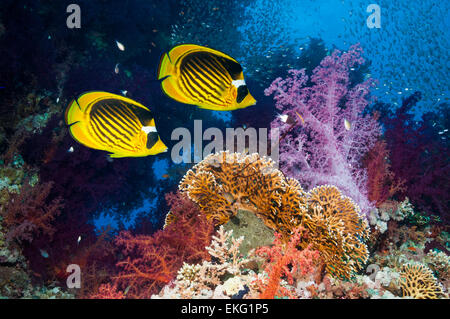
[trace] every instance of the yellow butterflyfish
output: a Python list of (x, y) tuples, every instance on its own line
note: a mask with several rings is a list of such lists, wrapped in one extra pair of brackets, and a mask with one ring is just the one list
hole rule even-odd
[(68, 125), (71, 136), (78, 142), (90, 148), (111, 152), (110, 157), (114, 158), (125, 157), (141, 157), (156, 154), (167, 151), (167, 148), (161, 140), (157, 132), (154, 119), (149, 109), (143, 105), (133, 100), (126, 97), (106, 92), (96, 91), (84, 93), (70, 103), (65, 112), (65, 120)]
[(167, 53), (162, 56), (158, 69), (158, 80), (162, 79), (161, 86), (166, 95), (179, 102), (183, 103), (196, 105), (202, 108), (221, 111), (228, 111), (247, 107), (256, 104), (256, 100), (250, 94), (243, 75), (243, 70), (241, 66), (236, 60), (222, 52), (209, 48), (192, 44), (183, 44), (173, 48)]

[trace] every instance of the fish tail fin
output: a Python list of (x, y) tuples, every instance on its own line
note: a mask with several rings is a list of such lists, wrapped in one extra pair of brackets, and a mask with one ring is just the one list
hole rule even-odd
[(173, 74), (174, 70), (174, 65), (173, 65), (168, 52), (166, 52), (162, 54), (158, 67), (158, 71), (157, 78), (159, 80), (166, 78), (172, 74)]
[(99, 149), (98, 145), (92, 139), (89, 134), (86, 130), (86, 116), (83, 108), (80, 103), (80, 98), (76, 98), (71, 101), (65, 111), (64, 117), (66, 123), (69, 127), (69, 132), (73, 139), (82, 144), (90, 148)]
[(67, 125), (71, 125), (81, 120), (82, 120), (83, 116), (84, 113), (79, 104), (77, 99), (75, 97), (75, 99), (71, 101), (65, 111), (64, 117)]

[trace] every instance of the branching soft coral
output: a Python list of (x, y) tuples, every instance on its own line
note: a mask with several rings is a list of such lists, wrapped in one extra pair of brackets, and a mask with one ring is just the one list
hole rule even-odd
[[(448, 223), (449, 219), (450, 201), (448, 194), (450, 193), (450, 174), (449, 139), (445, 131), (449, 126), (450, 108), (448, 102), (433, 108), (433, 112), (425, 113), (420, 121), (416, 121), (412, 110), (421, 97), (420, 92), (416, 92), (403, 100), (401, 107), (381, 118), (385, 129), (385, 137), (390, 154), (391, 168), (396, 177), (405, 181), (406, 186), (401, 195), (407, 196), (417, 209), (432, 214), (439, 214), (442, 220)], [(392, 106), (379, 104), (377, 108), (392, 108)]]
[(404, 181), (396, 178), (390, 168), (389, 157), (389, 153), (387, 149), (386, 141), (380, 140), (375, 145), (366, 155), (364, 161), (364, 165), (367, 169), (368, 177), (367, 185), (368, 191), (368, 199), (378, 207), (383, 203), (394, 195), (405, 190)]
[(172, 205), (171, 211), (175, 220), (163, 230), (158, 231), (150, 236), (146, 235), (134, 235), (129, 232), (122, 232), (116, 237), (115, 242), (122, 250), (123, 258), (117, 265), (120, 269), (119, 273), (114, 279), (119, 289), (127, 290), (127, 298), (148, 298), (175, 277), (178, 270), (184, 262), (194, 263), (210, 258), (205, 248), (210, 242), (213, 231), (213, 225), (207, 221), (204, 215), (199, 213), (195, 205), (186, 198), (181, 197), (176, 199), (174, 197), (182, 195), (172, 195), (167, 196)]
[(63, 207), (63, 203), (60, 198), (50, 199), (50, 192), (54, 183), (46, 183), (38, 184), (33, 187), (27, 182), (25, 182), (19, 193), (12, 195), (10, 200), (3, 211), (5, 225), (8, 230), (7, 239), (12, 240), (32, 242), (35, 237), (40, 236), (44, 236), (51, 238), (55, 231), (52, 223), (55, 218), (60, 212)]
[(289, 284), (293, 286), (294, 280), (293, 276), (299, 273), (303, 276), (314, 272), (315, 268), (318, 264), (319, 252), (308, 248), (300, 251), (297, 247), (300, 243), (303, 229), (299, 226), (292, 235), (288, 243), (282, 242), (280, 234), (277, 234), (272, 247), (262, 247), (255, 251), (256, 255), (266, 258), (265, 259), (264, 271), (268, 274), (268, 279), (264, 280), (259, 279), (257, 284), (261, 292), (260, 299), (271, 299), (282, 296), (293, 297), (293, 292), (279, 285), (282, 278), (286, 278)]
[(313, 74), (310, 79), (312, 86), (306, 86), (309, 79), (304, 70), (290, 70), (286, 79), (277, 78), (265, 91), (266, 95), (274, 95), (277, 108), (290, 118), (296, 120), (297, 124), (291, 125), (280, 116), (271, 123), (271, 127), (280, 129), (283, 137), (280, 143), (280, 162), (282, 170), (289, 176), (296, 179), (309, 188), (324, 184), (335, 184), (344, 194), (352, 198), (361, 208), (366, 215), (373, 206), (368, 199), (366, 185), (367, 175), (361, 161), (366, 152), (373, 146), (381, 133), (380, 127), (375, 118), (369, 115), (363, 115), (363, 111), (368, 104), (367, 96), (374, 81), (370, 79), (350, 87), (349, 70), (365, 62), (361, 56), (362, 49), (356, 44), (346, 52), (334, 51), (331, 55), (324, 58), (319, 66), (313, 70)]

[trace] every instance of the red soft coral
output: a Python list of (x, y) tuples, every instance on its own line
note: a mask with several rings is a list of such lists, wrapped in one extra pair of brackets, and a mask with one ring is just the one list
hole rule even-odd
[(368, 175), (367, 185), (368, 189), (368, 197), (370, 201), (375, 202), (376, 207), (378, 207), (388, 199), (394, 195), (405, 190), (404, 181), (396, 178), (390, 168), (389, 157), (389, 153), (386, 142), (384, 140), (380, 140), (375, 145), (367, 154), (363, 164), (366, 167)]
[(38, 184), (33, 187), (26, 181), (21, 189), (19, 194), (14, 194), (4, 209), (4, 222), (7, 229), (7, 239), (12, 240), (32, 242), (36, 236), (46, 236), (51, 239), (55, 231), (52, 223), (56, 216), (59, 215), (63, 205), (61, 198), (51, 199), (49, 195), (53, 185), (53, 182)]
[(268, 282), (259, 281), (257, 284), (262, 292), (259, 297), (262, 299), (272, 299), (276, 296), (281, 297), (281, 296), (292, 297), (295, 295), (290, 290), (280, 286), (281, 279), (285, 277), (291, 286), (294, 282), (294, 275), (303, 275), (312, 274), (315, 270), (315, 266), (319, 256), (319, 252), (307, 248), (301, 251), (297, 247), (305, 230), (300, 227), (295, 230), (287, 244), (284, 244), (279, 233), (275, 233), (276, 237), (271, 247), (262, 247), (255, 251), (256, 255), (266, 258), (265, 259), (264, 271), (268, 274)]
[(122, 232), (116, 237), (115, 242), (122, 249), (123, 259), (117, 265), (120, 269), (119, 274), (112, 279), (118, 288), (127, 291), (127, 298), (149, 298), (160, 289), (174, 278), (178, 270), (184, 262), (195, 263), (211, 258), (205, 248), (210, 243), (213, 232), (213, 226), (211, 222), (207, 221), (205, 215), (199, 213), (197, 206), (188, 199), (178, 194), (170, 194), (166, 196), (171, 208), (172, 222), (166, 227), (151, 235), (134, 235), (128, 231)]

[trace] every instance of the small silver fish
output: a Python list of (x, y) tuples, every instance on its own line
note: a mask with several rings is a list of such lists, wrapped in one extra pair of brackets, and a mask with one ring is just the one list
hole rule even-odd
[(115, 67), (114, 71), (117, 75), (119, 72), (119, 64), (116, 64)]
[(81, 240), (81, 235), (80, 235), (77, 240), (77, 244), (79, 244)]
[(346, 119), (344, 119), (344, 125), (346, 130), (349, 131), (351, 128), (351, 123)]
[(67, 152), (72, 153), (74, 152), (74, 149), (72, 145), (68, 150)]
[(126, 90), (121, 90), (122, 95), (126, 96), (126, 95), (128, 91)]
[(286, 114), (279, 114), (278, 116), (282, 122), (286, 123), (288, 119), (289, 116)]
[(49, 257), (49, 253), (48, 255), (47, 251), (40, 249), (41, 256), (45, 258), (48, 258)]
[(125, 46), (121, 43), (116, 40), (116, 44), (119, 49), (119, 50), (124, 51), (125, 50)]

